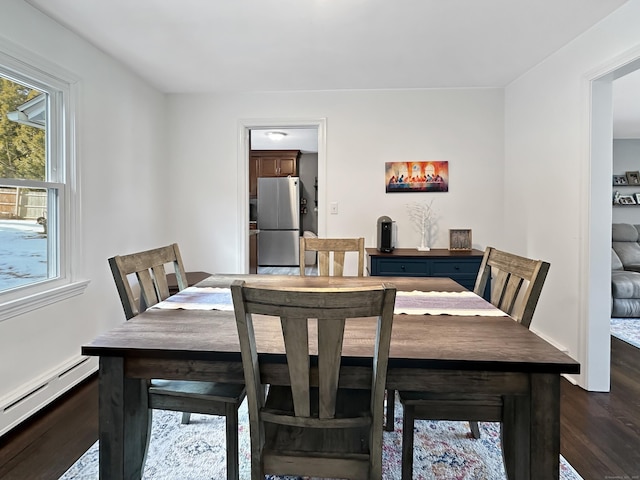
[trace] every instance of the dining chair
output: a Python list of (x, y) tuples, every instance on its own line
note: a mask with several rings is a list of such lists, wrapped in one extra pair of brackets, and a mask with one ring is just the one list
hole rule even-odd
[[(346, 238), (336, 239), (334, 238), (300, 237), (300, 246), (299, 250), (300, 262), (300, 275), (305, 277), (305, 272), (306, 266), (305, 261), (307, 252), (312, 252), (317, 253), (318, 273), (319, 276), (343, 276), (345, 254), (348, 252), (358, 252), (358, 263), (357, 276), (364, 276), (364, 238)], [(395, 391), (388, 391), (386, 394), (386, 419), (392, 419), (385, 424), (385, 430), (389, 431), (393, 431), (394, 406), (395, 398)], [(331, 263), (333, 266), (332, 270), (330, 267)]]
[[(212, 414), (226, 417), (227, 480), (235, 480), (239, 479), (238, 447), (238, 409), (246, 395), (244, 385), (199, 381), (184, 381), (160, 379), (151, 379), (148, 383), (148, 400), (149, 408), (183, 412), (182, 423), (188, 425), (191, 413)], [(127, 321), (170, 296), (165, 265), (174, 271), (179, 291), (187, 287), (187, 279), (178, 245), (174, 244), (150, 250), (109, 258), (109, 263)], [(135, 297), (131, 282), (135, 277), (140, 288), (139, 301)]]
[(305, 252), (317, 252), (318, 276), (342, 276), (344, 268), (345, 254), (348, 252), (356, 252), (358, 256), (357, 276), (364, 276), (364, 238), (313, 238), (300, 237), (300, 246), (299, 250), (300, 266), (300, 275), (305, 277)]
[[(491, 282), (491, 303), (524, 327), (529, 328), (550, 266), (548, 262), (526, 258), (487, 246), (474, 287), (475, 294), (482, 296), (488, 282)], [(398, 391), (403, 411), (402, 480), (412, 479), (413, 461), (413, 437), (414, 423), (415, 419), (432, 420), (468, 420), (473, 438), (480, 439), (479, 421), (501, 421), (504, 401), (501, 396), (483, 395), (462, 395), (406, 391)]]
[[(251, 447), (251, 480), (264, 480), (265, 474), (372, 480), (382, 478), (382, 413), (396, 289), (391, 285), (351, 288), (269, 288), (255, 286), (236, 280), (231, 287), (247, 392)], [(369, 321), (377, 323), (375, 345), (372, 349), (372, 372), (370, 389), (350, 389), (339, 387), (343, 339), (351, 319), (360, 317), (378, 317)], [(261, 381), (261, 366), (267, 359), (257, 351), (256, 332), (266, 332), (269, 341), (284, 346), (284, 355), (274, 361), (286, 361), (284, 386), (272, 384), (265, 388)], [(263, 316), (279, 317), (279, 321)]]

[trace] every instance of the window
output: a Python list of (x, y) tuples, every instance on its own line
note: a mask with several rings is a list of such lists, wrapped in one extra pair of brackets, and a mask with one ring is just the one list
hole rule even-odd
[(76, 199), (75, 176), (72, 99), (73, 81), (47, 70), (51, 67), (37, 61), (31, 64), (3, 52), (3, 46), (0, 42), (0, 320), (82, 292), (87, 282), (77, 283), (72, 274), (76, 263), (72, 246), (78, 242), (75, 225)]
[(59, 273), (56, 244), (57, 228), (49, 228), (47, 224), (52, 212), (57, 212), (58, 199), (60, 195), (60, 183), (54, 183), (56, 168), (50, 169), (47, 163), (47, 118), (49, 98), (48, 94), (0, 76), (0, 177), (3, 181), (0, 185), (0, 271), (0, 292), (58, 277)]

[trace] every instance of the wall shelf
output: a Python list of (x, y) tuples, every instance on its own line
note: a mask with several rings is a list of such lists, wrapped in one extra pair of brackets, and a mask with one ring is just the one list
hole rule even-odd
[[(640, 191), (626, 192), (623, 194), (616, 190), (614, 193), (614, 198), (612, 202), (612, 206), (640, 206)], [(615, 195), (619, 193), (617, 203), (615, 200)], [(637, 189), (637, 186), (632, 186)]]

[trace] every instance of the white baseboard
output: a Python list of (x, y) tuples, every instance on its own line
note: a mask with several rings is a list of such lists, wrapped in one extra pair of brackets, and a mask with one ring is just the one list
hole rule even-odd
[(0, 437), (6, 433), (86, 378), (98, 369), (98, 357), (78, 356), (56, 367), (40, 377), (22, 386), (0, 399)]
[(559, 350), (568, 355), (570, 355), (569, 350), (568, 348), (564, 346), (559, 344), (556, 342), (533, 328), (530, 328), (531, 331), (544, 340), (552, 345)]

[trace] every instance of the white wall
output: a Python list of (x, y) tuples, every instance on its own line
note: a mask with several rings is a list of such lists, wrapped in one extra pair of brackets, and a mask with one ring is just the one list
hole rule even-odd
[[(439, 231), (433, 247), (448, 248), (448, 228), (472, 228), (474, 247), (482, 249), (489, 244), (501, 246), (503, 235), (503, 92), (498, 89), (438, 89), (434, 90), (322, 92), (169, 95), (171, 175), (174, 187), (181, 195), (182, 203), (172, 205), (173, 215), (177, 220), (181, 247), (199, 262), (192, 268), (215, 272), (238, 272), (238, 251), (245, 243), (238, 233), (238, 222), (246, 222), (238, 214), (237, 199), (247, 197), (238, 189), (238, 153), (239, 121), (258, 119), (292, 119), (327, 118), (326, 185), (319, 185), (326, 193), (325, 202), (319, 204), (319, 218), (326, 218), (326, 236), (364, 236), (367, 248), (376, 246), (376, 220), (381, 215), (390, 216), (398, 225), (398, 247), (415, 247), (419, 245), (419, 234), (408, 221), (407, 203), (435, 199), (433, 206), (437, 210)], [(384, 176), (385, 161), (445, 160), (449, 162), (449, 193), (385, 193)], [(329, 202), (338, 202), (339, 215), (328, 215)]]
[(541, 333), (568, 347), (571, 355), (582, 363), (581, 385), (591, 390), (607, 390), (609, 367), (610, 260), (611, 184), (611, 131), (603, 133), (609, 137), (608, 146), (594, 143), (592, 157), (590, 141), (595, 131), (599, 137), (611, 124), (610, 112), (611, 78), (596, 89), (601, 93), (595, 105), (606, 118), (593, 118), (593, 132), (590, 117), (591, 99), (590, 80), (614, 65), (621, 56), (626, 56), (640, 46), (640, 1), (632, 0), (611, 15), (508, 86), (505, 93), (505, 154), (506, 158), (505, 197), (505, 228), (510, 248), (526, 255), (550, 260), (551, 268), (532, 326)]
[[(163, 96), (96, 49), (42, 15), (20, 0), (3, 0), (0, 18), (0, 47), (10, 45), (29, 51), (29, 55), (59, 66), (79, 78), (78, 155), (80, 182), (80, 225), (82, 257), (77, 278), (91, 281), (84, 294), (35, 311), (0, 322), (0, 401), (3, 405), (42, 382), (57, 375), (60, 369), (80, 358), (80, 346), (124, 318), (107, 262), (108, 256), (150, 247), (173, 240), (168, 225), (160, 220), (171, 198), (166, 166), (165, 143), (165, 104)], [(44, 388), (26, 409), (35, 408), (66, 386), (57, 381), (56, 385)], [(18, 418), (21, 414), (0, 418), (0, 433)]]
[[(628, 171), (640, 171), (640, 139), (615, 139), (613, 142), (613, 175), (623, 175)], [(614, 206), (612, 212), (612, 219), (613, 223), (623, 223), (640, 224), (640, 206), (635, 205), (631, 206)], [(613, 186), (613, 191), (617, 191), (622, 195), (631, 195), (635, 197), (635, 193), (640, 193), (640, 187), (636, 186)], [(640, 96), (640, 92), (636, 93)]]

